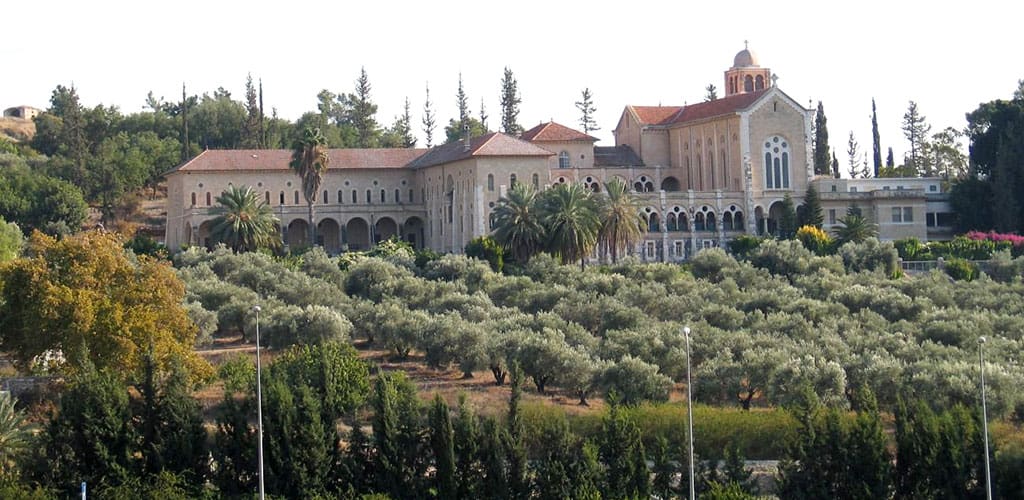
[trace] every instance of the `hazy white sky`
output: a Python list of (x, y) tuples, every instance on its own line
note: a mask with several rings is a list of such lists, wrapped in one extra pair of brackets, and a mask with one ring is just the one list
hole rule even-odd
[(455, 1), (280, 2), (230, 1), (91, 1), (6, 0), (0, 11), (0, 62), (0, 108), (23, 104), (46, 108), (54, 86), (74, 82), (85, 105), (117, 105), (125, 113), (142, 110), (147, 92), (179, 100), (183, 81), (192, 95), (223, 87), (242, 99), (246, 73), (263, 80), (265, 105), (289, 120), (315, 108), (317, 91), (351, 92), (362, 65), (368, 71), (381, 124), (390, 124), (407, 96), (411, 100), (414, 127), (423, 144), (420, 124), (426, 83), (441, 125), (456, 113), (454, 96), (460, 71), (476, 117), (483, 98), (492, 130), (499, 126), (499, 86), (504, 66), (512, 68), (522, 95), (520, 123), (527, 128), (549, 119), (578, 128), (576, 102), (585, 86), (595, 95), (601, 145), (613, 145), (612, 131), (625, 105), (676, 105), (701, 101), (710, 82), (724, 95), (723, 74), (747, 39), (762, 64), (779, 76), (778, 87), (801, 103), (823, 101), (832, 145), (845, 171), (846, 138), (852, 129), (863, 150), (870, 150), (870, 102), (876, 98), (883, 151), (892, 146), (899, 162), (906, 145), (899, 127), (909, 100), (915, 100), (934, 129), (966, 126), (964, 114), (986, 100), (1009, 97), (1024, 74), (1019, 25), (1024, 4), (1009, 1), (937, 2), (901, 1), (821, 2), (697, 2)]

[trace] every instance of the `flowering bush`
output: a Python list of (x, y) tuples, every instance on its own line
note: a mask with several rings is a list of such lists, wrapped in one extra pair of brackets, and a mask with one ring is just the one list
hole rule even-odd
[(975, 231), (971, 231), (966, 234), (967, 239), (976, 240), (997, 242), (1009, 242), (1011, 246), (1011, 252), (1014, 257), (1024, 255), (1024, 236), (1007, 233), (997, 233), (993, 231), (985, 232)]

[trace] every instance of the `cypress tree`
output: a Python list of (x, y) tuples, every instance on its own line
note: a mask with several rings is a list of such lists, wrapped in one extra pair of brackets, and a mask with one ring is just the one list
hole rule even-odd
[(828, 139), (827, 120), (823, 108), (823, 104), (819, 101), (816, 114), (814, 126), (814, 132), (815, 138), (813, 154), (814, 154), (814, 173), (817, 175), (831, 175), (831, 166)]
[(366, 493), (373, 490), (375, 483), (373, 448), (369, 438), (362, 428), (361, 422), (355, 421), (352, 425), (348, 438), (348, 447), (342, 459), (340, 478), (354, 496), (358, 493)]
[(459, 396), (458, 415), (453, 425), (454, 437), (454, 448), (456, 467), (457, 490), (455, 498), (466, 500), (477, 498), (476, 493), (479, 489), (479, 483), (482, 473), (479, 463), (481, 432), (476, 417), (466, 401), (465, 393)]
[(483, 421), (481, 428), (481, 437), (479, 454), (483, 475), (480, 485), (478, 498), (507, 498), (509, 494), (508, 477), (505, 448), (506, 437), (504, 431), (493, 417), (486, 417)]
[(617, 401), (612, 396), (608, 415), (604, 418), (600, 450), (600, 457), (606, 468), (606, 485), (605, 490), (610, 498), (639, 498), (649, 496), (650, 485), (644, 450), (639, 430), (635, 423), (622, 413), (621, 408)]
[(198, 403), (192, 396), (189, 386), (187, 373), (178, 362), (164, 382), (157, 387), (152, 357), (146, 357), (150, 360), (145, 363), (144, 384), (139, 390), (143, 397), (140, 422), (142, 429), (142, 453), (145, 473), (154, 475), (167, 471), (184, 476), (188, 485), (202, 484), (208, 472), (208, 454), (201, 410)]
[(574, 498), (575, 484), (573, 473), (575, 457), (575, 451), (573, 445), (574, 437), (569, 429), (567, 420), (563, 416), (543, 429), (542, 436), (543, 445), (540, 458), (536, 461), (533, 493), (541, 498)]
[(421, 492), (425, 490), (421, 486), (427, 463), (423, 456), (422, 427), (420, 423), (420, 405), (415, 388), (402, 372), (382, 374), (377, 378), (375, 388), (373, 428), (377, 452), (376, 476), (378, 481), (378, 491), (390, 494), (394, 498), (407, 497), (413, 492)]
[[(668, 440), (665, 436), (659, 435), (655, 443), (652, 455), (654, 470), (654, 476), (651, 493), (661, 498), (672, 498), (678, 491), (672, 485), (674, 475), (678, 472), (670, 457)], [(688, 480), (684, 478), (684, 482)]]
[(875, 102), (874, 98), (872, 98), (872, 127), (873, 149), (873, 155), (874, 177), (878, 178), (882, 164), (880, 137), (878, 127), (877, 114)]
[(896, 465), (896, 496), (902, 498), (935, 498), (937, 494), (934, 480), (939, 450), (940, 431), (938, 419), (926, 402), (918, 401), (910, 409), (901, 399), (898, 403), (895, 417), (897, 458)]
[(837, 179), (841, 177), (839, 167), (839, 162), (834, 152), (833, 151), (831, 165), (832, 176)]
[(524, 436), (524, 431), (519, 410), (519, 404), (521, 399), (524, 376), (518, 362), (513, 362), (510, 369), (511, 387), (511, 393), (509, 402), (507, 439), (505, 448), (508, 462), (508, 483), (510, 499), (523, 499), (530, 496), (530, 487), (527, 475), (527, 454)]
[(753, 489), (752, 472), (746, 468), (745, 460), (738, 445), (730, 445), (725, 448), (724, 453), (724, 461), (722, 473), (723, 478), (723, 482), (727, 484), (732, 483), (737, 484), (744, 491), (750, 493)]
[(216, 466), (213, 478), (218, 490), (227, 496), (233, 496), (251, 493), (256, 488), (257, 474), (252, 464), (256, 463), (257, 445), (256, 429), (249, 425), (249, 419), (255, 412), (255, 400), (250, 397), (238, 397), (232, 392), (226, 391), (216, 419), (217, 430), (214, 438), (213, 457)]
[(439, 498), (456, 498), (457, 493), (456, 464), (454, 445), (454, 433), (449, 413), (449, 407), (439, 394), (434, 399), (430, 412), (430, 440), (434, 458), (435, 470), (435, 487)]
[(501, 84), (502, 132), (508, 135), (517, 136), (522, 133), (523, 129), (518, 123), (519, 107), (521, 101), (521, 97), (518, 92), (517, 83), (510, 68), (505, 67)]
[(867, 386), (863, 385), (856, 393), (857, 403), (857, 415), (848, 437), (846, 448), (849, 465), (849, 481), (844, 488), (851, 498), (871, 499), (876, 498), (887, 498), (891, 495), (892, 475), (892, 458), (887, 447), (887, 439), (880, 418), (875, 397)]
[(893, 151), (891, 147), (889, 147), (888, 150), (885, 166), (890, 169), (895, 168)]
[(456, 97), (457, 103), (457, 108), (459, 116), (459, 124), (465, 124), (470, 118), (470, 114), (468, 104), (468, 99), (464, 90), (462, 76), (460, 71), (458, 78), (458, 85)]
[(601, 500), (601, 495), (600, 487), (603, 482), (604, 471), (599, 461), (599, 447), (589, 440), (584, 440), (579, 449), (579, 459), (576, 463), (574, 474), (575, 492), (572, 498), (582, 500)]

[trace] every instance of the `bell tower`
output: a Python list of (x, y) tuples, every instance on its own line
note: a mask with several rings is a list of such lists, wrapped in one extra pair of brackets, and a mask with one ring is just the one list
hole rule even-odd
[(772, 82), (770, 69), (760, 67), (756, 54), (749, 49), (748, 42), (744, 41), (745, 48), (735, 55), (733, 66), (725, 72), (725, 93), (726, 97), (733, 95), (753, 92), (772, 86)]

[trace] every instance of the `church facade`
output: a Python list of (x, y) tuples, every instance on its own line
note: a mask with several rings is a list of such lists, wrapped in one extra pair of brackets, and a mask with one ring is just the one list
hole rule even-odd
[[(811, 128), (813, 113), (780, 90), (770, 70), (759, 65), (756, 55), (746, 48), (737, 54), (724, 76), (725, 97), (684, 106), (626, 106), (614, 130), (615, 146), (596, 146), (597, 138), (553, 122), (543, 123), (514, 138), (497, 132), (428, 149), (329, 149), (330, 163), (314, 208), (318, 242), (330, 253), (363, 249), (395, 235), (418, 247), (459, 254), (471, 239), (490, 233), (493, 208), (513, 183), (526, 181), (539, 189), (559, 183), (578, 182), (598, 192), (614, 177), (626, 182), (642, 201), (649, 232), (636, 250), (644, 260), (682, 260), (702, 248), (721, 246), (736, 235), (774, 233), (782, 214), (782, 199), (788, 194), (799, 206), (810, 182), (817, 183), (832, 211), (853, 203), (883, 217), (889, 206), (874, 207), (874, 201), (893, 197), (867, 195), (879, 179), (859, 180), (851, 196), (848, 185), (813, 178)], [(290, 150), (209, 150), (182, 165), (168, 175), (168, 207), (165, 243), (174, 250), (187, 245), (208, 245), (215, 198), (230, 186), (250, 186), (259, 192), (281, 222), (282, 239), (292, 247), (308, 245), (307, 208), (297, 176), (289, 169)], [(925, 192), (930, 186), (906, 183), (912, 189), (900, 189), (900, 224), (894, 233), (927, 236)], [(908, 224), (904, 223), (903, 207), (922, 212)]]

